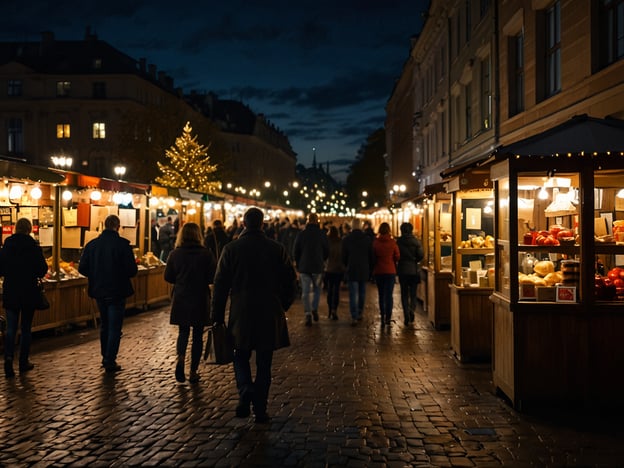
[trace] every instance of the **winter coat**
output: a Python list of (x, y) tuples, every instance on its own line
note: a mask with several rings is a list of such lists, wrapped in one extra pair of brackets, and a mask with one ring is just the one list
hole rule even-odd
[(420, 271), (419, 261), (420, 263), (424, 256), (423, 248), (421, 242), (412, 234), (404, 234), (396, 240), (400, 253), (400, 258), (397, 265), (397, 273), (400, 275), (419, 275)]
[(212, 305), (213, 322), (220, 323), (225, 322), (225, 309), (228, 296), (230, 297), (228, 328), (233, 338), (235, 349), (275, 350), (290, 345), (285, 313), (294, 300), (296, 292), (296, 276), (291, 260), (283, 246), (276, 241), (267, 238), (261, 230), (244, 230), (238, 239), (226, 245), (219, 260), (215, 276)]
[(41, 249), (33, 237), (27, 234), (17, 233), (12, 235), (5, 240), (4, 247), (0, 249), (0, 276), (4, 276), (3, 289), (3, 304), (5, 309), (14, 310), (34, 310), (37, 296), (37, 279), (44, 277), (48, 269), (47, 264)]
[(169, 256), (165, 269), (164, 280), (174, 285), (172, 297), (170, 323), (175, 325), (190, 326), (204, 326), (210, 324), (210, 301), (211, 297), (209, 285), (213, 283), (216, 266), (215, 257), (211, 250), (197, 244), (181, 245), (174, 249)]
[(137, 275), (137, 266), (132, 249), (128, 240), (120, 236), (116, 230), (105, 229), (99, 236), (86, 244), (79, 264), (78, 271), (88, 278), (88, 295), (96, 299), (109, 298), (123, 298), (131, 296), (134, 292), (130, 278)]
[(223, 228), (219, 227), (217, 228), (213, 228), (211, 232), (207, 233), (204, 239), (204, 246), (211, 250), (215, 258), (218, 259), (222, 251), (224, 246), (231, 240)]
[(320, 228), (319, 224), (307, 224), (305, 228), (300, 232), (295, 239), (293, 250), (294, 250), (294, 260), (296, 263), (297, 269), (300, 273), (313, 274), (318, 274), (323, 272), (324, 268), (324, 263), (329, 254), (329, 247), (326, 234)]
[(360, 229), (354, 229), (351, 233), (344, 237), (342, 243), (342, 257), (343, 263), (346, 267), (346, 271), (347, 281), (369, 281), (373, 262), (373, 255), (371, 238)]
[(400, 254), (396, 241), (392, 238), (390, 234), (384, 234), (378, 236), (373, 242), (373, 250), (375, 259), (373, 273), (374, 275), (391, 274), (396, 274), (396, 264), (399, 260)]
[(327, 261), (325, 271), (329, 273), (344, 273), (345, 267), (342, 261), (342, 239), (337, 237), (335, 238), (328, 238), (329, 251), (329, 255)]
[(175, 241), (176, 236), (175, 231), (173, 224), (169, 223), (164, 223), (159, 229), (158, 240), (160, 247), (164, 250), (173, 248)]

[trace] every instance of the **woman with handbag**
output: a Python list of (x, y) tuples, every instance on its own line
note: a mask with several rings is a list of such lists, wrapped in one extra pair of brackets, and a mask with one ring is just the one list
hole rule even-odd
[(177, 381), (182, 382), (186, 381), (185, 372), (185, 358), (190, 334), (192, 330), (191, 360), (189, 380), (192, 384), (199, 381), (198, 368), (203, 348), (203, 334), (204, 326), (210, 325), (210, 304), (211, 298), (209, 285), (213, 283), (216, 266), (216, 260), (212, 251), (203, 246), (203, 240), (200, 228), (196, 223), (189, 222), (184, 224), (177, 238), (175, 248), (169, 255), (164, 274), (164, 279), (174, 285), (172, 299), (170, 323), (179, 327), (179, 331), (176, 345), (177, 357), (175, 369), (175, 376)]
[(21, 315), (19, 366), (20, 374), (33, 369), (34, 365), (29, 360), (32, 322), (40, 293), (38, 282), (47, 272), (48, 268), (44, 255), (36, 240), (31, 236), (32, 228), (31, 222), (25, 218), (20, 218), (15, 225), (15, 233), (6, 239), (3, 247), (0, 251), (0, 276), (4, 276), (3, 289), (3, 305), (5, 309), (7, 318), (4, 370), (7, 378), (13, 377), (15, 373), (13, 366), (16, 336)]

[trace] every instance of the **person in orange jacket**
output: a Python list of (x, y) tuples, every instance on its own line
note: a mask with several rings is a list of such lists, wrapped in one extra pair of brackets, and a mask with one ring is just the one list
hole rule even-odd
[(373, 242), (374, 265), (373, 272), (378, 291), (379, 303), (382, 327), (391, 325), (391, 320), (393, 305), (393, 291), (395, 283), (397, 270), (396, 265), (400, 257), (399, 249), (397, 244), (390, 233), (390, 225), (385, 222), (380, 224), (378, 231), (378, 235)]

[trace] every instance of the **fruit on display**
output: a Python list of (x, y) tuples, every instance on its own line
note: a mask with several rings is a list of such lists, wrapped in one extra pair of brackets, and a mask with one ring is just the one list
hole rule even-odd
[(472, 236), (467, 240), (462, 240), (460, 243), (459, 248), (494, 248), (494, 238), (490, 235), (486, 235), (485, 238), (482, 236)]
[(549, 231), (540, 231), (535, 239), (535, 245), (552, 246), (556, 246), (560, 245), (560, 243), (556, 236)]
[(617, 292), (616, 286), (613, 281), (606, 277), (596, 274), (595, 277), (595, 289), (594, 287), (595, 298), (601, 300), (611, 300), (615, 299)]
[(535, 263), (533, 267), (535, 273), (536, 273), (542, 277), (545, 277), (546, 275), (555, 271), (554, 262), (547, 260), (542, 260)]
[(158, 266), (162, 264), (162, 263), (159, 258), (158, 258), (151, 252), (147, 252), (146, 254), (141, 257), (141, 264), (146, 267), (154, 266)]

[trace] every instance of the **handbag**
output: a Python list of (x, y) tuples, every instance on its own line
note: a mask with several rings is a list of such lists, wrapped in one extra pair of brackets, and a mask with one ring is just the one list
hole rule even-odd
[(50, 308), (50, 304), (46, 296), (45, 292), (45, 288), (43, 282), (38, 278), (37, 285), (37, 292), (35, 304), (35, 310), (45, 310)]
[(218, 365), (228, 364), (233, 362), (234, 353), (233, 342), (232, 338), (225, 324), (221, 323), (222, 324), (215, 324), (208, 329), (208, 336), (206, 342), (206, 348), (204, 358), (206, 360), (210, 357), (212, 357), (211, 362)]

